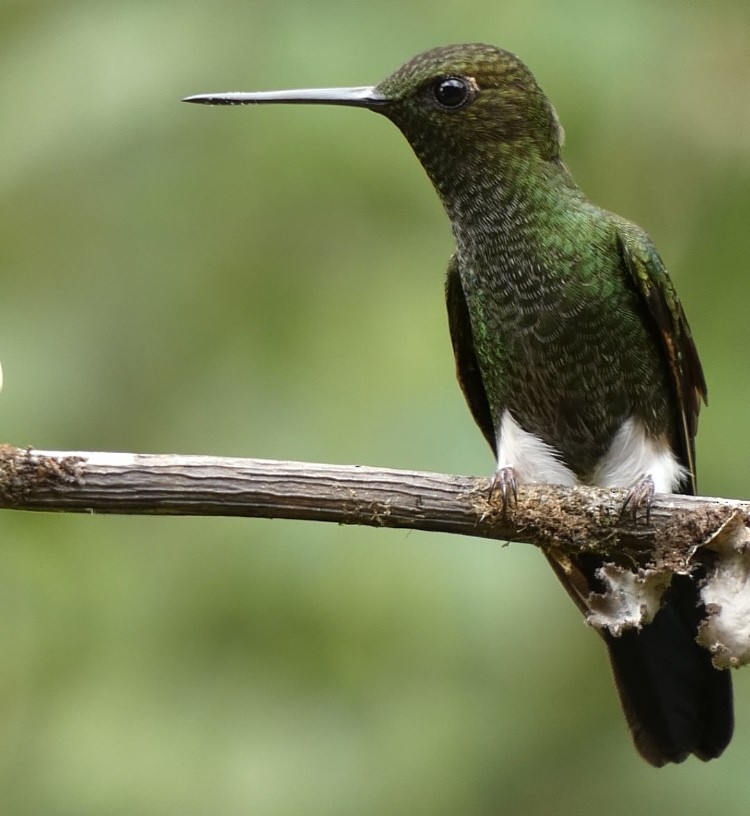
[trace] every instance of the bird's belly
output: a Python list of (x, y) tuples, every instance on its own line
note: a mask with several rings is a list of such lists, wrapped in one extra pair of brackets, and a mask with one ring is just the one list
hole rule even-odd
[[(662, 352), (639, 311), (637, 294), (624, 285), (609, 288), (604, 284), (611, 277), (619, 281), (617, 268), (588, 281), (573, 274), (553, 273), (543, 265), (520, 268), (505, 260), (492, 265), (464, 264), (462, 281), (472, 328), (474, 349), (497, 435), (501, 436), (505, 410), (509, 411), (519, 429), (537, 438), (535, 471), (558, 474), (556, 481), (594, 483), (603, 472), (611, 485), (613, 472), (619, 480), (628, 469), (623, 463), (643, 459), (633, 451), (668, 433), (675, 419)], [(630, 418), (645, 429), (643, 433), (631, 433), (632, 444), (613, 448), (620, 432)], [(515, 447), (528, 451), (531, 445), (527, 438), (511, 434)], [(602, 461), (615, 463), (602, 470)]]
[(656, 492), (673, 492), (677, 490), (687, 474), (672, 451), (666, 436), (652, 436), (643, 423), (634, 417), (627, 418), (617, 430), (604, 454), (596, 463), (588, 478), (581, 478), (564, 463), (562, 453), (537, 435), (522, 428), (509, 410), (504, 409), (498, 431), (498, 468), (513, 467), (520, 482), (557, 484), (571, 486), (583, 482), (603, 487), (628, 487), (644, 476), (651, 476)]
[(537, 435), (522, 428), (507, 408), (502, 414), (497, 435), (497, 470), (507, 467), (513, 468), (517, 475), (518, 481), (529, 483), (546, 483), (572, 486), (578, 483), (578, 478), (574, 472), (564, 464), (561, 453)]
[(518, 313), (507, 312), (475, 340), (477, 358), (495, 426), (499, 431), (506, 408), (521, 429), (534, 435), (557, 452), (557, 457), (581, 482), (592, 483), (601, 460), (608, 454), (623, 424), (632, 417), (646, 427), (648, 439), (658, 438), (670, 429), (673, 418), (663, 361), (654, 340), (637, 320), (622, 327), (603, 304), (595, 304), (571, 319), (562, 319), (558, 310), (554, 332), (548, 328), (554, 324), (547, 308), (535, 322), (521, 323)]
[[(483, 377), (500, 439), (508, 432), (513, 441), (520, 436), (510, 427), (504, 430), (503, 425), (511, 416), (520, 431), (540, 440), (579, 481), (589, 482), (598, 463), (606, 454), (622, 423), (634, 413), (634, 402), (627, 386), (617, 372), (618, 367), (615, 361), (608, 365), (594, 355), (575, 357), (570, 348), (557, 344), (535, 355), (516, 345), (497, 345), (499, 356), (495, 364), (484, 367)], [(519, 443), (524, 450), (530, 447), (527, 439), (525, 444)]]

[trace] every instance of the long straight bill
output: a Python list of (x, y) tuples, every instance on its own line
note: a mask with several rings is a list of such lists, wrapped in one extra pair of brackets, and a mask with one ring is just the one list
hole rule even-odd
[(306, 89), (258, 92), (233, 92), (187, 96), (182, 101), (201, 104), (230, 105), (286, 103), (343, 105), (370, 108), (375, 108), (388, 102), (385, 96), (376, 92), (373, 86), (341, 88)]

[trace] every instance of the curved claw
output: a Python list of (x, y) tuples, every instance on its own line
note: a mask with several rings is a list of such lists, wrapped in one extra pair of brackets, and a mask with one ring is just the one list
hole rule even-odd
[(492, 502), (499, 493), (502, 515), (506, 516), (510, 507), (516, 507), (518, 498), (517, 489), (518, 483), (516, 471), (513, 467), (504, 467), (498, 469), (494, 474), (491, 480), (489, 495), (489, 501)]
[(655, 489), (653, 478), (649, 475), (644, 475), (629, 489), (621, 509), (621, 517), (629, 508), (633, 524), (637, 523), (639, 510), (643, 509), (645, 514), (645, 523), (650, 524), (650, 515)]

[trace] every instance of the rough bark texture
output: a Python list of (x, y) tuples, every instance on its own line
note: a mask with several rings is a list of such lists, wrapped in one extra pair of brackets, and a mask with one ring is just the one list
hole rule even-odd
[(543, 548), (558, 547), (568, 552), (593, 551), (631, 556), (634, 561), (656, 563), (661, 568), (681, 570), (697, 548), (706, 543), (737, 512), (750, 524), (750, 502), (674, 495), (656, 496), (648, 521), (621, 514), (624, 491), (582, 487), (571, 489), (545, 485), (521, 487), (517, 505), (504, 515), (495, 501), (489, 501), (489, 479), (397, 470), (255, 459), (92, 452), (57, 452), (23, 449), (0, 445), (0, 508), (27, 510), (106, 513), (238, 516), (299, 519), (444, 532), (529, 543)]

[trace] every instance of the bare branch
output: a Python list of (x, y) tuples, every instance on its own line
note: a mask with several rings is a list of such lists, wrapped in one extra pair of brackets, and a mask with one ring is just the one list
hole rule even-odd
[(599, 572), (605, 592), (588, 597), (588, 622), (613, 634), (647, 623), (659, 607), (662, 594), (673, 572), (691, 572), (698, 563), (708, 564), (702, 591), (707, 614), (698, 639), (712, 652), (716, 665), (729, 666), (750, 662), (750, 502), (678, 495), (656, 495), (648, 520), (621, 513), (626, 491), (585, 487), (567, 488), (551, 485), (520, 486), (517, 504), (505, 515), (489, 497), (489, 479), (377, 468), (254, 459), (96, 452), (55, 452), (0, 446), (0, 508), (23, 510), (104, 513), (236, 516), (297, 519), (442, 532), (529, 543), (568, 557), (590, 551), (616, 563)]
[(488, 500), (489, 479), (379, 468), (254, 459), (96, 452), (56, 452), (0, 446), (0, 508), (52, 511), (132, 514), (207, 515), (298, 519), (443, 532), (530, 543), (542, 547), (558, 546), (570, 551), (665, 552), (664, 541), (676, 557), (712, 535), (737, 511), (750, 520), (750, 502), (674, 495), (656, 496), (648, 525), (643, 519), (636, 524), (620, 513), (625, 491), (583, 487), (571, 489), (548, 485), (521, 486), (516, 507), (504, 517)]

